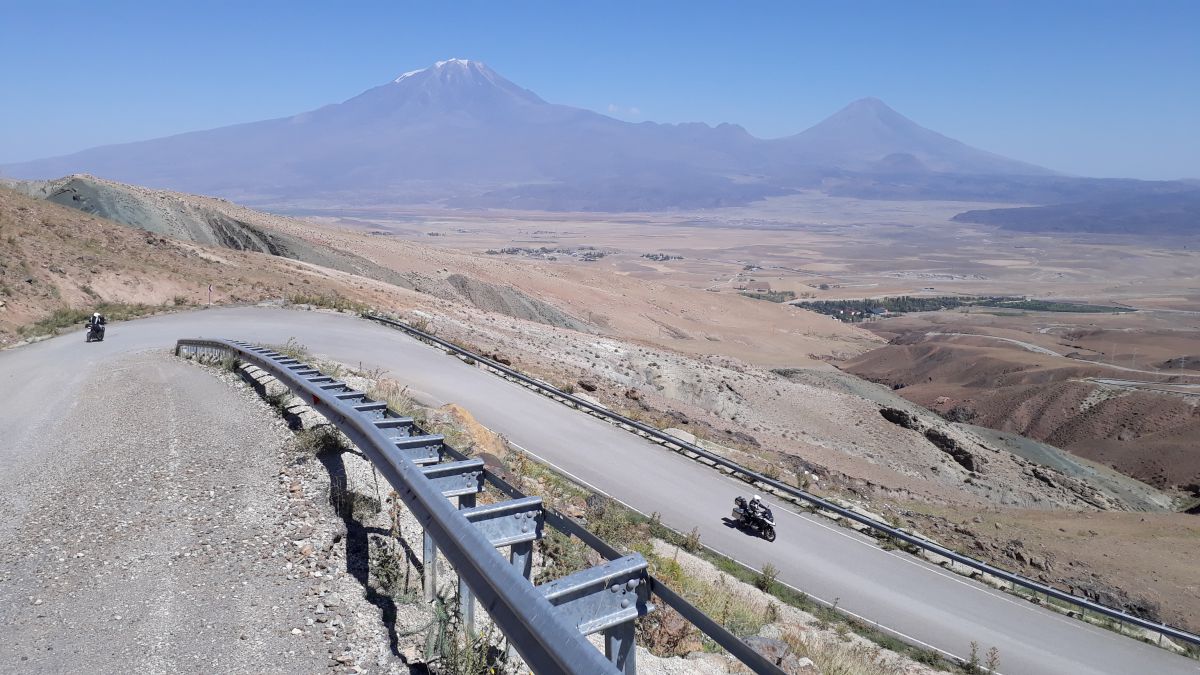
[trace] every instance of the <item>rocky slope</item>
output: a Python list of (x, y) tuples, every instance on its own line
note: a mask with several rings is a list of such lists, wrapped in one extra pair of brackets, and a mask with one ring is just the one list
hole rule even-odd
[(0, 188), (0, 346), (14, 342), (19, 330), (67, 308), (91, 308), (103, 303), (138, 303), (155, 307), (182, 307), (207, 303), (210, 285), (214, 303), (276, 301), (297, 295), (345, 298), (382, 307), (410, 307), (419, 295), (394, 285), (282, 257), (207, 246), (143, 231)]
[(235, 205), (228, 201), (113, 182), (86, 175), (71, 175), (57, 180), (41, 181), (6, 181), (7, 186), (21, 193), (165, 237), (221, 248), (262, 253), (296, 260), (409, 288), (412, 283), (401, 274), (349, 253), (309, 242), (279, 231), (271, 226), (274, 216)]
[(1195, 453), (1195, 439), (1200, 437), (1200, 397), (1109, 385), (1095, 380), (1114, 377), (1113, 371), (1079, 361), (1041, 357), (1006, 346), (984, 346), (969, 338), (925, 343), (915, 336), (894, 339), (890, 345), (850, 360), (843, 366), (847, 371), (896, 389), (904, 398), (938, 411), (950, 418), (1029, 437), (1114, 468), (1120, 472), (1163, 489), (1194, 490), (1200, 483), (1200, 456)]
[(608, 404), (664, 426), (674, 426), (742, 449), (753, 461), (783, 467), (800, 475), (807, 471), (869, 497), (888, 496), (938, 503), (992, 504), (1019, 507), (1087, 509), (1156, 508), (1152, 502), (1132, 499), (1014, 455), (1007, 447), (901, 400), (889, 400), (890, 392), (862, 381), (847, 387), (846, 376), (824, 369), (807, 368), (773, 372), (727, 357), (693, 358), (663, 349), (504, 319), (490, 319), (482, 325), (474, 314), (448, 306), (436, 315), (421, 313), (408, 317), (446, 337), (500, 357), (561, 385), (583, 389)]

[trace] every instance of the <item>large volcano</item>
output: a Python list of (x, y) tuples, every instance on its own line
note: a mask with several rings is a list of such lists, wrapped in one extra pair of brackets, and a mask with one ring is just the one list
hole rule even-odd
[(865, 174), (875, 186), (878, 176), (1006, 176), (1028, 181), (1049, 171), (970, 147), (919, 126), (875, 99), (859, 101), (803, 133), (783, 139), (758, 140), (736, 125), (629, 123), (583, 109), (549, 103), (477, 61), (450, 59), (403, 75), (348, 100), (294, 116), (87, 150), (66, 156), (11, 165), (3, 169), (11, 177), (45, 178), (84, 172), (124, 182), (217, 195), (260, 204), (441, 204), (587, 210), (629, 210), (728, 205), (834, 181), (844, 190)]

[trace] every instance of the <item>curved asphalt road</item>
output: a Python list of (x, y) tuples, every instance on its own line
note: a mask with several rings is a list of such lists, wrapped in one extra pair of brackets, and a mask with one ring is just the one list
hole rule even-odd
[[(741, 483), (608, 424), (432, 350), (394, 330), (346, 316), (265, 308), (236, 308), (169, 315), (110, 325), (104, 343), (84, 344), (81, 332), (0, 353), (0, 439), (0, 545), (22, 516), (22, 465), (47, 458), (29, 456), (45, 450), (31, 440), (57, 422), (56, 412), (89, 393), (75, 390), (86, 374), (122, 352), (171, 347), (181, 337), (222, 337), (277, 344), (295, 337), (314, 352), (351, 364), (382, 368), (429, 403), (458, 402), (470, 410), (481, 422), (580, 480), (644, 512), (660, 512), (665, 523), (683, 532), (698, 527), (706, 544), (757, 568), (769, 561), (780, 569), (779, 579), (913, 640), (961, 657), (975, 640), (983, 653), (993, 646), (1000, 652), (1000, 672), (1009, 675), (1029, 673), (1181, 673), (1200, 675), (1200, 663), (1056, 614), (918, 560), (906, 554), (881, 550), (866, 538), (816, 517), (791, 512), (776, 504), (779, 538), (771, 544), (722, 525), (734, 496), (747, 490)], [(146, 403), (153, 406), (154, 392), (146, 392)]]

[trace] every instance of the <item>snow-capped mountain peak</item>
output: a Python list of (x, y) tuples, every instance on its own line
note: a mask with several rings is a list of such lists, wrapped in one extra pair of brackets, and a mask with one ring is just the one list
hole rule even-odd
[(450, 69), (465, 71), (475, 70), (482, 73), (491, 72), (484, 63), (467, 59), (455, 58), (449, 59), (438, 61), (432, 66), (405, 72), (395, 79), (394, 82), (400, 82), (406, 79), (428, 71), (443, 72)]

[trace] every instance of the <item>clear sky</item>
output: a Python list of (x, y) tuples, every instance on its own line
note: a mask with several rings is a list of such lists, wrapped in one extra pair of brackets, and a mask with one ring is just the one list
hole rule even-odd
[(762, 138), (798, 133), (856, 98), (876, 96), (918, 123), (977, 147), (1073, 174), (1151, 178), (1200, 177), (1200, 2), (1017, 1), (765, 2), (514, 2), (459, 0), (450, 3), (209, 1), (103, 2), (0, 0), (0, 163), (32, 159), (108, 144), (293, 114), (347, 98), (408, 71), (451, 57), (478, 59), (547, 100), (596, 110), (629, 120), (735, 122)]

